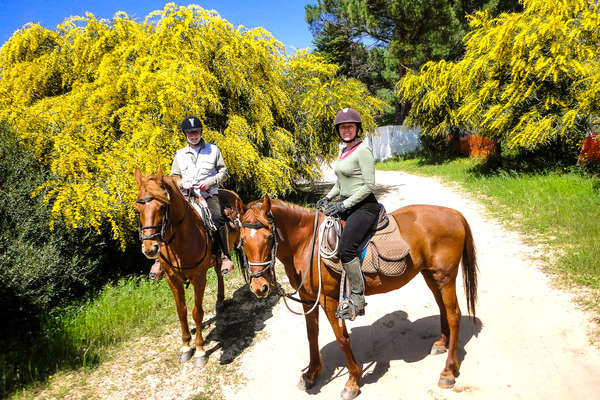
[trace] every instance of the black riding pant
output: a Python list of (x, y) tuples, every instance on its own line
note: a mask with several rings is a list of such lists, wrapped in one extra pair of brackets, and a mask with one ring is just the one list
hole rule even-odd
[(340, 240), (340, 247), (339, 251), (341, 262), (346, 263), (359, 256), (360, 251), (359, 246), (363, 243), (367, 236), (371, 231), (377, 219), (379, 211), (379, 206), (374, 194), (371, 193), (369, 196), (339, 216), (346, 221)]
[(221, 228), (225, 224), (226, 220), (222, 213), (222, 209), (219, 200), (218, 195), (214, 195), (207, 198), (206, 199), (207, 204), (211, 214), (211, 218), (213, 223), (217, 229)]

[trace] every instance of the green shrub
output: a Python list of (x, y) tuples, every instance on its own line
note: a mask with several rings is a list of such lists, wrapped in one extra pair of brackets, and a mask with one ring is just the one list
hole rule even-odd
[(69, 231), (58, 221), (53, 231), (49, 230), (50, 207), (43, 203), (43, 195), (31, 199), (31, 191), (50, 178), (50, 174), (34, 162), (33, 155), (20, 142), (16, 134), (5, 124), (0, 124), (0, 282), (0, 318), (3, 322), (0, 327), (0, 332), (3, 338), (14, 336), (24, 331), (37, 331), (41, 314), (46, 313), (54, 306), (68, 304), (72, 299), (79, 298), (125, 272), (133, 272), (140, 263), (139, 250), (123, 254), (107, 232), (99, 234), (90, 230)]
[(32, 198), (31, 193), (41, 184), (52, 177), (50, 173), (35, 162), (33, 155), (6, 124), (0, 122), (0, 282), (0, 345), (5, 351), (0, 356), (0, 397), (20, 386), (39, 378), (58, 366), (78, 363), (79, 351), (78, 345), (66, 336), (63, 327), (54, 328), (48, 325), (55, 315), (62, 315), (64, 307), (70, 309), (93, 298), (107, 283), (127, 274), (145, 272), (149, 264), (141, 254), (137, 243), (133, 243), (132, 247), (122, 252), (117, 241), (113, 240), (107, 228), (100, 233), (87, 229), (69, 231), (60, 221), (56, 221), (54, 230), (49, 230), (50, 206), (43, 203), (43, 195)]

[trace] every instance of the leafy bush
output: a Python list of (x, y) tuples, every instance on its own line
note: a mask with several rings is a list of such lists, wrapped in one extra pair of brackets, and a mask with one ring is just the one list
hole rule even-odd
[(89, 229), (70, 231), (61, 223), (55, 223), (54, 230), (49, 230), (50, 206), (43, 203), (43, 195), (32, 198), (31, 191), (52, 177), (34, 159), (34, 155), (21, 145), (17, 135), (4, 124), (0, 124), (0, 282), (0, 320), (4, 321), (0, 329), (3, 338), (38, 329), (40, 315), (47, 312), (54, 306), (67, 304), (70, 300), (80, 297), (123, 273), (135, 271), (141, 256), (136, 248), (123, 254), (119, 249), (119, 245), (110, 235), (107, 228), (100, 234)]

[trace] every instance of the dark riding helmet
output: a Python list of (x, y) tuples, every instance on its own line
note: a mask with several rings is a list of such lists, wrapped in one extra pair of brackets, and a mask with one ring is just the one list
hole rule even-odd
[(362, 121), (360, 116), (358, 112), (351, 108), (345, 108), (337, 112), (334, 124), (335, 128), (339, 135), (339, 125), (343, 123), (357, 123), (357, 133), (360, 133), (362, 130)]
[(181, 123), (181, 129), (184, 134), (185, 134), (190, 131), (197, 130), (203, 131), (201, 130), (203, 130), (201, 122), (198, 118), (193, 116), (189, 116), (184, 119)]

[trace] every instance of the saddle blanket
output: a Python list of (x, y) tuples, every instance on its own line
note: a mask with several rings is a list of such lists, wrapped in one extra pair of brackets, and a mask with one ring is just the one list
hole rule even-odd
[[(363, 273), (380, 273), (387, 276), (398, 276), (404, 273), (407, 267), (406, 258), (409, 253), (410, 248), (400, 234), (396, 220), (391, 215), (389, 218), (389, 225), (385, 228), (376, 232), (370, 239), (363, 253), (361, 268)], [(342, 273), (342, 264), (337, 255), (332, 258), (321, 258), (325, 266), (337, 273)]]

